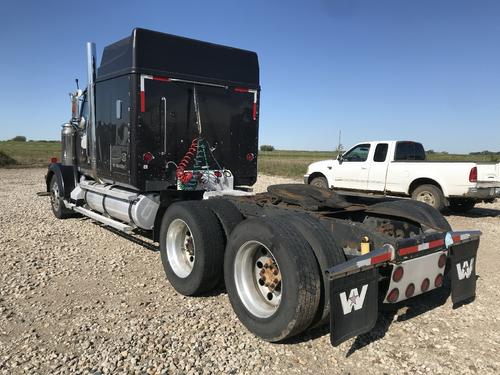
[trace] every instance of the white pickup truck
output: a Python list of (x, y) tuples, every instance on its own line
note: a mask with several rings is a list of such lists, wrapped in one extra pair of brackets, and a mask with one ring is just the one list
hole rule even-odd
[(371, 141), (357, 144), (336, 159), (320, 161), (310, 164), (303, 181), (307, 184), (364, 195), (404, 196), (425, 202), (441, 211), (448, 207), (453, 211), (464, 212), (473, 208), (476, 203), (481, 201), (492, 202), (500, 195), (500, 163), (486, 163), (443, 161), (427, 161), (422, 144), (410, 141)]

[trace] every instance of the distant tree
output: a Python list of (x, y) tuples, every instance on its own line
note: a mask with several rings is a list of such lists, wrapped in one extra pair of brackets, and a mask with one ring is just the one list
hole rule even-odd
[(450, 154), (446, 151), (442, 151), (441, 153), (445, 155), (446, 155)]
[(11, 141), (20, 142), (26, 142), (27, 140), (28, 139), (24, 136), (15, 136), (15, 137), (11, 139)]
[(432, 155), (430, 154), (435, 154), (436, 152), (434, 150), (430, 149), (431, 150), (427, 150), (426, 153)]
[(273, 151), (275, 150), (274, 146), (270, 145), (261, 145), (260, 148), (261, 151)]

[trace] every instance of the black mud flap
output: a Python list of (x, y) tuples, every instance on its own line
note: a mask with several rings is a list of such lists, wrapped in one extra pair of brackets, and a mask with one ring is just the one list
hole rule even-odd
[(348, 339), (371, 330), (374, 326), (377, 320), (378, 312), (378, 272), (376, 267), (368, 270), (330, 281), (330, 296), (331, 300), (330, 325), (331, 332), (330, 337), (332, 346), (336, 346)]
[(451, 295), (453, 304), (457, 304), (467, 300), (471, 300), (475, 297), (476, 283), (476, 277), (477, 251), (479, 244), (479, 239), (478, 239), (450, 247), (451, 263), (450, 273), (452, 290)]

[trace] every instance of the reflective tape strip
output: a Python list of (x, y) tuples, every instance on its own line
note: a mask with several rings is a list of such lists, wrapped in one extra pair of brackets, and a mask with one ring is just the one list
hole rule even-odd
[(462, 233), (464, 234), (460, 234), (452, 235), (453, 243), (457, 243), (468, 239), (471, 237), (469, 233)]
[(399, 249), (398, 251), (400, 256), (404, 256), (410, 254), (415, 253), (426, 250), (432, 249), (446, 245), (444, 239), (438, 239), (440, 240), (435, 240), (417, 245), (412, 246)]
[(337, 278), (346, 276), (350, 274), (358, 272), (369, 267), (373, 267), (379, 264), (390, 261), (394, 259), (394, 250), (393, 246), (389, 244), (385, 244), (383, 247), (375, 250), (370, 253), (360, 256), (359, 259), (355, 258), (330, 268), (325, 271), (330, 280)]

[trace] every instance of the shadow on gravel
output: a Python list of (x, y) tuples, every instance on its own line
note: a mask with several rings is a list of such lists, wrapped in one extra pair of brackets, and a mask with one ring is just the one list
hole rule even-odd
[(384, 337), (390, 326), (394, 321), (401, 322), (411, 319), (446, 303), (447, 300), (451, 293), (451, 286), (448, 282), (444, 287), (436, 289), (430, 292), (391, 306), (387, 305), (383, 305), (379, 314), (377, 322), (373, 330), (365, 334), (359, 335), (354, 341), (346, 355), (348, 357), (360, 349)]
[(468, 218), (496, 217), (500, 215), (500, 210), (496, 209), (484, 208), (480, 207), (476, 207), (465, 213), (461, 213), (453, 212), (446, 213), (446, 216), (456, 216)]
[[(132, 235), (125, 233), (113, 228), (100, 223), (99, 222), (91, 221), (93, 224), (98, 226), (119, 236), (137, 244), (151, 251), (155, 252), (159, 252), (159, 246), (154, 243), (146, 241), (136, 235)], [(84, 220), (89, 220), (91, 219), (84, 218)]]

